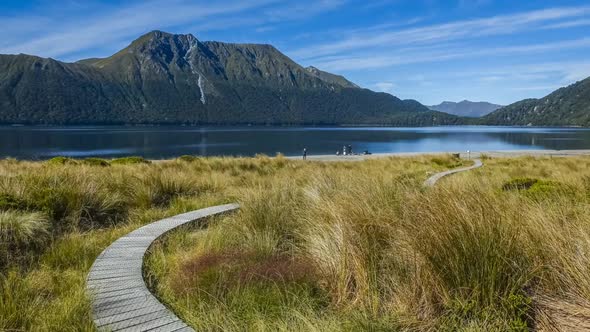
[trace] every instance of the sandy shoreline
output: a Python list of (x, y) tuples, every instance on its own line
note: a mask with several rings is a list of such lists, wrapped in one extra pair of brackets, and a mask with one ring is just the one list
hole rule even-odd
[[(472, 151), (471, 153), (454, 151), (440, 152), (415, 152), (393, 153), (384, 153), (368, 155), (354, 155), (348, 156), (326, 155), (308, 155), (306, 160), (313, 161), (359, 161), (363, 160), (387, 157), (411, 157), (423, 155), (435, 155), (459, 153), (462, 158), (478, 158), (484, 155), (491, 157), (515, 157), (532, 156), (536, 157), (551, 156), (555, 157), (578, 156), (583, 156), (590, 155), (590, 149), (585, 149), (581, 150), (508, 150)], [(302, 156), (289, 156), (288, 159), (302, 159)]]

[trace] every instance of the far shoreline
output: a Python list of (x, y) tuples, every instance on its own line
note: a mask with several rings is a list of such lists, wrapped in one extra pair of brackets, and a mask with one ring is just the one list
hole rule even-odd
[(114, 128), (129, 128), (144, 127), (148, 128), (161, 127), (214, 128), (230, 128), (234, 127), (245, 128), (432, 128), (447, 127), (451, 128), (456, 127), (491, 127), (514, 128), (542, 128), (547, 129), (552, 128), (557, 129), (561, 128), (570, 129), (583, 129), (590, 130), (590, 127), (575, 125), (514, 125), (492, 124), (467, 124), (443, 125), (409, 126), (400, 126), (389, 124), (315, 124), (311, 123), (291, 124), (265, 124), (243, 123), (215, 124), (202, 124), (148, 123), (144, 124), (106, 123), (64, 124), (21, 123), (20, 123), (0, 123), (0, 128), (20, 128), (24, 127), (35, 128), (91, 128), (95, 127)]
[[(485, 157), (496, 158), (542, 157), (569, 157), (590, 156), (590, 149), (574, 149), (564, 150), (542, 149), (535, 150), (527, 149), (517, 149), (515, 150), (492, 150), (470, 151), (435, 151), (413, 152), (397, 152), (347, 155), (308, 154), (305, 161), (313, 162), (340, 161), (361, 161), (384, 158), (409, 158), (414, 157), (456, 154), (465, 159), (473, 159)], [(276, 155), (267, 155), (262, 153), (252, 156), (228, 155), (213, 155), (209, 156), (191, 155), (191, 157), (200, 158), (230, 158), (234, 159), (245, 158), (255, 158), (258, 156), (264, 156), (270, 158), (277, 158), (279, 155), (286, 159), (293, 160), (303, 160), (303, 155), (283, 155), (279, 153)], [(83, 160), (89, 158), (96, 158), (108, 161), (120, 158), (134, 157), (138, 155), (121, 155), (123, 156), (105, 158), (98, 156), (90, 156), (81, 158), (66, 156), (56, 156), (52, 158), (63, 157), (78, 160)], [(44, 162), (53, 158), (39, 159), (23, 159), (6, 156), (7, 157), (0, 157), (0, 161), (11, 159), (26, 162)], [(164, 158), (160, 159), (146, 158), (145, 160), (156, 163), (176, 161), (182, 155), (172, 158)]]
[[(406, 152), (380, 153), (365, 155), (362, 154), (346, 156), (340, 155), (307, 155), (307, 161), (360, 161), (372, 159), (391, 157), (412, 157), (438, 155), (451, 154), (459, 154), (461, 158), (469, 159), (480, 158), (484, 156), (495, 158), (539, 157), (561, 157), (584, 156), (590, 156), (590, 149), (562, 150), (553, 150), (549, 149), (545, 150), (528, 150), (498, 150), (476, 151), (442, 151), (420, 152)], [(302, 156), (287, 156), (286, 159), (302, 159)]]

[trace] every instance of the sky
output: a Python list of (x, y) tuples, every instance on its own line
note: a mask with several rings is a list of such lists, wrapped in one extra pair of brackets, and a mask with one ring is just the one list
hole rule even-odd
[(161, 30), (173, 33), (192, 34), (201, 41), (212, 40), (228, 42), (271, 44), (303, 66), (312, 65), (320, 69), (343, 75), (364, 88), (391, 93), (403, 99), (415, 99), (429, 106), (444, 101), (487, 101), (505, 105), (522, 99), (541, 97), (556, 89), (590, 76), (590, 1), (502, 0), (281, 0), (218, 1), (186, 0), (139, 0), (117, 1), (47, 0), (25, 1), (1, 0), (0, 5), (0, 54), (31, 54), (71, 62), (88, 57), (106, 57), (123, 48), (139, 36), (152, 30)]

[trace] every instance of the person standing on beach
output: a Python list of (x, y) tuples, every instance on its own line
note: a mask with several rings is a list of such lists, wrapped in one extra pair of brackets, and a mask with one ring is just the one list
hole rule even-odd
[(305, 147), (303, 150), (303, 160), (306, 160), (307, 154), (307, 150)]

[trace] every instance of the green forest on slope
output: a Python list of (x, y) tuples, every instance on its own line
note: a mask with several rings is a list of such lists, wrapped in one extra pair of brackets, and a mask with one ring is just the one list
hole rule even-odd
[(292, 125), (304, 124), (321, 125), (369, 125), (418, 126), (460, 124), (462, 120), (454, 115), (432, 111), (414, 100), (401, 100), (391, 95), (360, 88), (343, 77), (318, 70), (312, 67), (305, 68), (299, 65), (270, 45), (238, 44), (198, 41), (193, 35), (174, 35), (154, 30), (133, 42), (128, 47), (107, 58), (82, 60), (76, 63), (66, 63), (50, 59), (26, 55), (0, 55), (0, 123), (45, 124), (255, 124)]

